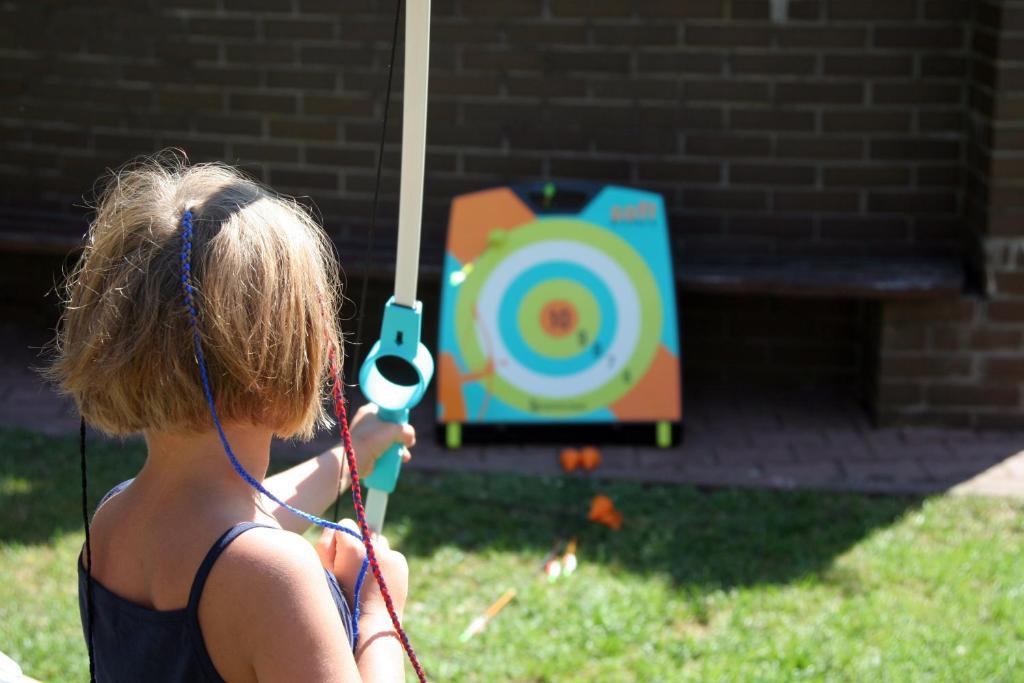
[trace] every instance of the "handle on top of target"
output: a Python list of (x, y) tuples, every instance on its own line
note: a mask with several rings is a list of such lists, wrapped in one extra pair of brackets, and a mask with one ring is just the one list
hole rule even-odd
[(538, 215), (550, 215), (554, 214), (573, 215), (583, 210), (594, 198), (603, 186), (596, 183), (584, 181), (562, 181), (545, 181), (516, 185), (511, 188), (523, 203)]

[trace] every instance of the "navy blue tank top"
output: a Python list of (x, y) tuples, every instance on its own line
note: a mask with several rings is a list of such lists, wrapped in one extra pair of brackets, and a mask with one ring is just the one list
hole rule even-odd
[[(247, 521), (230, 528), (211, 547), (195, 575), (186, 608), (173, 610), (152, 610), (120, 597), (93, 579), (93, 643), (97, 683), (108, 683), (145, 681), (155, 683), (182, 683), (196, 681), (223, 683), (223, 679), (216, 670), (205, 646), (198, 618), (198, 608), (204, 585), (217, 558), (233, 540), (250, 529), (268, 526)], [(342, 618), (350, 646), (353, 647), (353, 620), (347, 601), (341, 588), (333, 575), (325, 570), (326, 579), (333, 599)], [(84, 630), (88, 628), (86, 616), (87, 577), (80, 555), (78, 564), (80, 613)], [(104, 497), (104, 501), (130, 483), (126, 482)]]

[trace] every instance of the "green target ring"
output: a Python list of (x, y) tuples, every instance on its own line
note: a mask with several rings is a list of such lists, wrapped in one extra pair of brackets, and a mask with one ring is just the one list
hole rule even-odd
[[(552, 416), (571, 416), (609, 407), (632, 387), (636, 379), (645, 375), (657, 351), (663, 324), (662, 302), (657, 284), (645, 261), (626, 241), (609, 231), (571, 217), (542, 218), (503, 235), (504, 239), (492, 243), (474, 264), (458, 292), (454, 319), (463, 357), (470, 372), (483, 370), (493, 360), (495, 373), (488, 387), (495, 397), (521, 411)], [(521, 261), (527, 249), (534, 259), (519, 270), (547, 261), (576, 260), (601, 280), (615, 295), (618, 324), (608, 349), (594, 348), (593, 367), (566, 377), (542, 377), (522, 367), (504, 349), (496, 322), (495, 285), (488, 284), (492, 276), (510, 277), (510, 263)], [(554, 297), (571, 303), (578, 315), (578, 325), (598, 329), (602, 318), (599, 304), (587, 289), (578, 283), (565, 280), (553, 280), (532, 288), (519, 307), (516, 323), (529, 348), (554, 359), (569, 357), (569, 346), (543, 330), (539, 322), (540, 309)], [(485, 307), (480, 300), (482, 291), (489, 297)], [(571, 352), (579, 353), (579, 345), (574, 345)], [(580, 387), (579, 393), (571, 393), (573, 387)]]
[[(573, 356), (580, 352), (577, 334), (581, 332), (591, 339), (595, 338), (601, 323), (601, 313), (597, 302), (591, 293), (579, 283), (569, 279), (558, 279), (545, 282), (531, 289), (520, 305), (518, 313), (518, 328), (523, 339), (530, 348), (539, 354), (553, 358), (565, 358)], [(543, 327), (542, 321), (551, 302), (564, 302), (570, 307), (574, 314), (573, 334), (553, 335)]]

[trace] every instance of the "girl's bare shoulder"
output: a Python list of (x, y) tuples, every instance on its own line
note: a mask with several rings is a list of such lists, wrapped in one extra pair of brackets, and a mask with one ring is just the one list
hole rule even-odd
[[(342, 621), (331, 595), (325, 572), (312, 545), (297, 534), (278, 528), (253, 528), (241, 535), (227, 547), (212, 569), (199, 608), (199, 617), (204, 639), (213, 662), (226, 680), (245, 680), (245, 674), (254, 670), (261, 672), (260, 680), (311, 680), (349, 680), (355, 666)], [(275, 674), (282, 661), (291, 663)]]

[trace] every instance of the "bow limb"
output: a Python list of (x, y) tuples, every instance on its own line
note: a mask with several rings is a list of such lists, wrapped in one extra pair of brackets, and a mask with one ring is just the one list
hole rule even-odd
[(408, 0), (406, 9), (403, 99), (403, 124), (397, 254), (394, 293), (395, 303), (411, 308), (415, 308), (419, 263), (420, 240), (423, 206), (429, 63), (430, 25), (430, 0)]
[[(406, 38), (403, 94), (403, 125), (398, 237), (394, 294), (385, 309), (380, 338), (370, 351), (360, 371), (360, 381), (364, 394), (380, 408), (378, 415), (383, 420), (400, 423), (408, 422), (409, 410), (419, 402), (433, 374), (433, 360), (421, 341), (422, 306), (416, 298), (423, 205), (429, 64), (430, 0), (409, 0), (406, 7)], [(395, 489), (401, 466), (401, 444), (395, 443), (379, 458), (372, 474), (365, 479), (368, 489), (366, 510), (368, 527), (377, 532), (382, 530), (389, 494)]]

